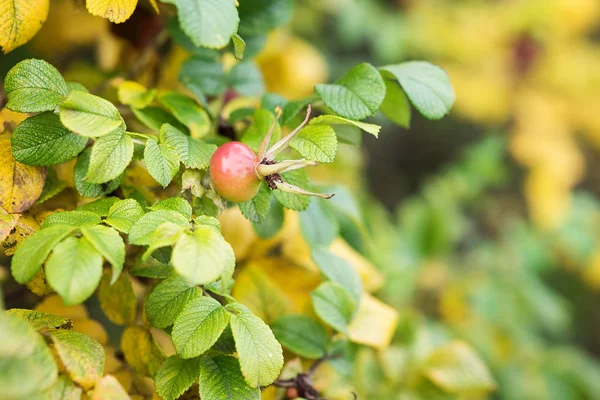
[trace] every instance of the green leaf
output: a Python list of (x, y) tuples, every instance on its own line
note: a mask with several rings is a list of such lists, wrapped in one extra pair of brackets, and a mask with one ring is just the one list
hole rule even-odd
[(187, 128), (182, 124), (171, 114), (162, 108), (150, 106), (142, 109), (132, 108), (133, 113), (141, 122), (149, 128), (153, 130), (158, 131), (163, 124), (167, 123), (177, 127), (179, 129), (187, 130)]
[(231, 317), (231, 327), (235, 342), (240, 364), (246, 382), (252, 387), (268, 386), (278, 377), (283, 366), (283, 355), (281, 346), (273, 334), (271, 330), (260, 318), (255, 315), (246, 307), (238, 303), (231, 303), (226, 306), (233, 314)]
[(421, 61), (413, 61), (400, 64), (384, 66), (380, 68), (385, 78), (392, 78), (398, 81), (413, 104), (422, 115), (430, 119), (439, 119), (446, 115), (450, 110), (454, 102), (455, 96), (450, 80), (445, 71), (438, 67), (429, 63)]
[(186, 305), (192, 300), (196, 298), (200, 295), (200, 289), (190, 283), (183, 277), (176, 275), (168, 278), (156, 285), (146, 300), (146, 315), (153, 326), (159, 328), (165, 328), (174, 324), (176, 318)]
[(229, 72), (227, 78), (229, 85), (234, 91), (243, 96), (252, 96), (261, 95), (264, 91), (264, 84), (262, 74), (260, 70), (254, 62), (241, 62), (234, 65)]
[(208, 114), (191, 98), (173, 91), (167, 91), (159, 94), (159, 100), (178, 120), (190, 129), (191, 135), (195, 138), (199, 138), (204, 136), (209, 133), (211, 123)]
[(205, 356), (200, 358), (199, 375), (199, 393), (201, 398), (207, 400), (260, 400), (261, 396), (261, 392), (259, 388), (251, 388), (245, 381), (241, 371), (239, 362), (235, 357), (229, 356), (219, 356), (212, 358)]
[(191, 219), (192, 214), (192, 210), (191, 206), (188, 201), (181, 197), (171, 197), (160, 201), (149, 208), (151, 210), (169, 210), (178, 212), (187, 219)]
[(200, 358), (188, 359), (181, 359), (178, 355), (174, 355), (165, 360), (155, 375), (155, 385), (157, 394), (164, 400), (176, 400), (198, 379), (198, 375), (200, 362)]
[(284, 315), (276, 320), (271, 326), (272, 331), (277, 339), (282, 345), (301, 357), (311, 359), (316, 359), (322, 357), (326, 354), (327, 346), (329, 339), (327, 334), (323, 326), (307, 316), (301, 315)]
[[(274, 190), (273, 195), (283, 207), (297, 211), (303, 211), (307, 209), (311, 200), (309, 196), (299, 195), (289, 193), (278, 190)], [(297, 170), (289, 171), (281, 174), (282, 179), (286, 182), (304, 189), (309, 188), (307, 172), (303, 169), (299, 169)]]
[(56, 171), (52, 168), (47, 168), (47, 175), (45, 184), (41, 194), (35, 204), (38, 205), (43, 203), (60, 193), (68, 187), (67, 182), (60, 180), (57, 176)]
[(327, 125), (308, 125), (301, 129), (297, 136), (291, 141), (290, 146), (301, 154), (304, 158), (322, 163), (330, 163), (334, 161), (338, 146), (337, 138), (333, 128)]
[(114, 131), (97, 139), (92, 148), (88, 170), (85, 181), (94, 184), (101, 184), (116, 178), (121, 175), (132, 160), (134, 148), (134, 144), (132, 139), (121, 127)]
[(40, 269), (43, 263), (54, 248), (59, 243), (76, 228), (68, 226), (56, 226), (49, 228), (40, 230), (27, 238), (18, 246), (11, 262), (11, 271), (14, 278), (18, 283), (24, 284), (30, 280)]
[(270, 200), (271, 204), (267, 213), (263, 220), (259, 223), (253, 222), (253, 226), (255, 231), (261, 239), (267, 239), (272, 237), (276, 235), (281, 229), (283, 225), (284, 219), (284, 213), (283, 209), (279, 203), (273, 198)]
[(126, 273), (120, 275), (116, 281), (112, 281), (110, 273), (105, 271), (99, 286), (97, 295), (101, 308), (108, 319), (113, 323), (117, 325), (125, 325), (132, 324), (135, 319), (137, 302), (131, 281)]
[(207, 169), (211, 158), (217, 147), (216, 145), (203, 142), (187, 135), (169, 124), (164, 124), (160, 130), (161, 141), (165, 144), (171, 147), (176, 151), (186, 168), (203, 169)]
[(183, 358), (191, 358), (199, 356), (203, 354), (213, 346), (229, 323), (230, 315), (221, 304), (212, 298), (202, 296), (194, 299), (187, 303), (176, 319), (171, 333), (173, 342), (178, 354)]
[(339, 225), (335, 216), (331, 211), (326, 209), (323, 203), (326, 200), (318, 199), (313, 199), (307, 209), (303, 212), (299, 214), (301, 231), (304, 238), (310, 247), (323, 246), (327, 246), (339, 235)]
[(134, 199), (125, 199), (117, 202), (112, 206), (110, 208), (105, 222), (116, 229), (124, 233), (128, 233), (131, 227), (138, 219), (144, 215), (144, 211), (138, 202)]
[(313, 303), (313, 307), (317, 315), (326, 323), (338, 331), (346, 334), (348, 325), (351, 321), (356, 307), (356, 303), (349, 291), (339, 284), (334, 282), (325, 282), (311, 292), (311, 296)]
[(246, 43), (240, 35), (236, 34), (232, 36), (232, 40), (234, 47), (234, 55), (236, 59), (241, 60), (243, 59), (246, 46)]
[(182, 65), (179, 75), (179, 80), (190, 89), (194, 88), (205, 95), (212, 96), (216, 96), (221, 94), (227, 89), (226, 76), (221, 63), (211, 60), (206, 60), (204, 57), (194, 56), (185, 61)]
[(84, 148), (87, 142), (86, 138), (77, 135), (64, 128), (56, 114), (48, 112), (29, 117), (16, 127), (11, 137), (12, 153), (16, 160), (27, 165), (42, 166), (47, 166), (60, 164), (69, 160), (78, 155)]
[[(250, 147), (255, 151), (257, 151), (265, 135), (275, 120), (274, 115), (270, 111), (262, 109), (257, 109), (254, 113), (254, 119), (251, 125), (247, 128), (242, 137), (241, 141)], [(281, 137), (281, 128), (278, 122), (275, 126), (269, 146), (272, 146)]]
[(75, 210), (71, 211), (65, 211), (52, 213), (46, 218), (42, 227), (47, 228), (58, 225), (63, 225), (77, 228), (83, 226), (87, 226), (99, 224), (101, 222), (101, 218), (95, 213), (87, 211)]
[(399, 83), (394, 80), (385, 79), (386, 89), (386, 96), (380, 108), (381, 112), (391, 121), (405, 128), (409, 128), (410, 124), (411, 114), (410, 104), (406, 95), (403, 91)]
[(15, 357), (19, 358), (28, 356), (35, 350), (37, 334), (33, 327), (18, 316), (13, 315), (9, 312), (0, 312), (0, 332), (2, 332), (2, 341), (0, 341), (0, 359), (6, 357)]
[(194, 284), (206, 284), (214, 281), (218, 279), (224, 271), (233, 269), (235, 264), (235, 257), (231, 247), (215, 229), (205, 225), (198, 225), (194, 233), (182, 235), (174, 247), (172, 257), (172, 263), (178, 273), (183, 276), (190, 282)]
[(86, 389), (90, 389), (94, 384), (97, 379), (103, 375), (105, 356), (104, 349), (99, 343), (85, 335), (77, 332), (66, 330), (58, 330), (50, 333), (53, 342), (56, 350), (71, 379), (80, 386)]
[(165, 0), (164, 2), (173, 4), (177, 7), (179, 20), (182, 29), (191, 39), (193, 43), (197, 46), (212, 48), (221, 48), (227, 45), (231, 37), (236, 33), (239, 22), (239, 18), (237, 8), (234, 0)]
[(145, 261), (158, 250), (160, 252), (167, 251), (170, 258), (170, 249), (162, 249), (160, 248), (170, 247), (176, 243), (182, 235), (186, 228), (180, 225), (175, 224), (171, 222), (166, 222), (158, 227), (152, 234), (149, 246), (143, 255), (141, 260)]
[(344, 125), (353, 126), (361, 129), (366, 132), (371, 134), (377, 138), (381, 127), (378, 125), (372, 124), (351, 120), (337, 116), (331, 115), (321, 115), (310, 120), (310, 125)]
[(330, 108), (336, 113), (343, 117), (356, 120), (360, 120), (373, 115), (378, 110), (384, 99), (385, 95), (385, 85), (382, 77), (375, 67), (367, 63), (362, 63), (352, 68), (345, 76), (338, 80), (333, 84), (319, 84), (314, 87), (316, 91), (326, 106)]
[(302, 110), (310, 103), (318, 99), (315, 95), (314, 97), (310, 97), (298, 100), (292, 101), (287, 102), (283, 108), (283, 113), (281, 119), (281, 124), (286, 125), (295, 118), (298, 114)]
[(33, 113), (45, 111), (53, 111), (56, 107), (68, 94), (68, 89), (64, 80), (58, 70), (46, 61), (35, 59), (29, 59), (20, 62), (13, 67), (7, 74), (4, 81), (4, 86), (8, 101), (6, 107), (11, 110), (24, 113)]
[(120, 84), (118, 90), (118, 98), (121, 103), (139, 109), (146, 107), (153, 102), (157, 90), (149, 90), (137, 82), (133, 81), (125, 81)]
[(347, 289), (352, 296), (356, 304), (359, 304), (363, 291), (363, 287), (360, 275), (358, 273), (354, 267), (347, 261), (334, 255), (324, 248), (312, 248), (311, 253), (312, 259), (322, 272), (330, 281), (338, 283), (342, 286)]
[(118, 188), (121, 182), (121, 176), (120, 176), (113, 180), (102, 184), (93, 184), (85, 181), (88, 170), (92, 148), (89, 148), (83, 151), (78, 158), (74, 168), (74, 183), (77, 190), (82, 197), (95, 198), (100, 197), (112, 192)]
[(148, 140), (146, 143), (144, 153), (144, 160), (147, 170), (154, 179), (165, 188), (167, 187), (179, 170), (179, 165), (180, 161), (179, 156), (173, 148), (164, 144), (158, 144), (152, 140)]
[(113, 131), (124, 123), (116, 107), (110, 102), (97, 96), (81, 91), (71, 91), (68, 96), (60, 105), (60, 119), (65, 127), (78, 134), (87, 137), (99, 137), (107, 134)]
[(259, 223), (263, 221), (269, 210), (271, 202), (271, 191), (268, 187), (265, 182), (262, 182), (256, 195), (252, 199), (242, 203), (238, 203), (240, 210), (245, 217), (252, 222)]
[(120, 200), (119, 198), (115, 197), (105, 197), (107, 198), (102, 198), (80, 206), (76, 209), (79, 211), (85, 211), (92, 212), (96, 214), (101, 217), (106, 217), (109, 213), (112, 206)]
[(451, 393), (456, 393), (490, 391), (495, 389), (496, 385), (487, 367), (477, 355), (470, 345), (462, 341), (453, 341), (439, 348), (429, 356), (425, 362), (424, 373), (430, 380), (445, 391)]
[(165, 264), (160, 262), (154, 258), (151, 258), (145, 261), (139, 260), (129, 271), (131, 275), (150, 278), (161, 279), (165, 279), (171, 276), (173, 272), (172, 266)]
[(115, 229), (101, 225), (96, 226), (90, 226), (82, 227), (81, 231), (83, 235), (93, 246), (113, 267), (112, 277), (110, 283), (113, 285), (121, 273), (125, 260), (125, 244), (121, 236)]
[(69, 92), (76, 90), (86, 92), (90, 93), (89, 92), (89, 91), (85, 86), (80, 83), (72, 81), (67, 81), (66, 84)]
[(290, 21), (293, 11), (293, 0), (246, 0), (239, 3), (239, 11), (241, 20), (239, 30), (242, 35), (256, 35), (268, 33), (278, 27), (286, 24)]
[(193, 206), (195, 207), (195, 211), (196, 215), (203, 215), (217, 217), (220, 213), (218, 208), (214, 201), (206, 197), (196, 198), (193, 201)]
[(102, 256), (92, 245), (86, 238), (82, 238), (68, 237), (55, 247), (46, 264), (45, 271), (48, 283), (61, 297), (66, 305), (80, 304), (93, 294), (99, 283), (102, 275)]
[(152, 211), (139, 218), (131, 227), (129, 233), (129, 243), (136, 245), (149, 245), (152, 239), (152, 234), (158, 227), (167, 222), (171, 222), (186, 227), (189, 221), (181, 213), (169, 210), (158, 210), (156, 211)]
[(121, 338), (121, 349), (129, 366), (144, 376), (154, 377), (158, 370), (165, 360), (165, 356), (162, 350), (152, 335), (149, 329), (139, 326), (132, 325), (125, 329)]
[(69, 377), (65, 375), (61, 375), (52, 387), (51, 387), (45, 392), (48, 400), (80, 400), (82, 395), (82, 389), (74, 384)]
[(72, 321), (66, 318), (42, 312), (26, 309), (12, 308), (14, 309), (7, 310), (7, 314), (14, 315), (28, 322), (33, 328), (37, 330), (45, 328), (58, 329), (72, 329)]

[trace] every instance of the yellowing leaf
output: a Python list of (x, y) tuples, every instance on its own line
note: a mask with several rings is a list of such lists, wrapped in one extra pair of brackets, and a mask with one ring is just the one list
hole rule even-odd
[(398, 314), (394, 309), (368, 294), (364, 293), (362, 297), (358, 310), (348, 329), (350, 339), (354, 342), (363, 344), (379, 348), (384, 348), (389, 345), (397, 325), (398, 319)]
[(2, 242), (9, 236), (11, 231), (15, 227), (20, 216), (20, 214), (11, 214), (7, 213), (4, 209), (0, 207), (0, 242)]
[(5, 54), (29, 41), (39, 30), (47, 17), (49, 8), (49, 0), (0, 0), (0, 44)]
[(376, 291), (382, 286), (384, 278), (378, 270), (374, 267), (372, 263), (352, 248), (343, 239), (339, 238), (333, 241), (329, 249), (331, 253), (349, 262), (357, 271), (361, 277), (365, 290), (372, 292)]
[(10, 135), (2, 134), (0, 136), (0, 170), (0, 206), (10, 213), (18, 213), (26, 210), (32, 207), (41, 194), (44, 186), (46, 175), (45, 169), (26, 165), (17, 162), (13, 157), (11, 153)]
[(137, 4), (137, 0), (86, 0), (86, 9), (93, 15), (99, 16), (108, 19), (112, 22), (119, 23), (125, 22), (135, 10)]
[(153, 376), (164, 361), (165, 356), (154, 339), (149, 331), (143, 328), (136, 326), (130, 326), (124, 332), (121, 339), (121, 347), (128, 364), (134, 369), (144, 375), (149, 376)]
[(71, 306), (65, 306), (59, 295), (55, 294), (44, 298), (44, 300), (35, 307), (35, 310), (71, 319), (71, 320), (84, 319), (89, 318), (85, 306), (81, 305)]
[(96, 382), (95, 388), (91, 396), (91, 400), (129, 400), (130, 398), (125, 390), (114, 376), (110, 375), (106, 375), (100, 379)]
[(134, 321), (136, 309), (136, 300), (132, 285), (126, 273), (121, 274), (117, 280), (112, 285), (110, 282), (111, 278), (111, 274), (106, 270), (101, 281), (98, 291), (98, 296), (100, 303), (102, 309), (108, 318), (114, 323), (118, 325), (125, 325)]

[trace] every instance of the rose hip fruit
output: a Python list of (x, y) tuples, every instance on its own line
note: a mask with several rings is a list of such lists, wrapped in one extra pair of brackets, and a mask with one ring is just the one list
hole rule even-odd
[(250, 147), (243, 143), (235, 141), (224, 144), (219, 147), (213, 155), (210, 162), (210, 175), (216, 191), (226, 200), (234, 202), (244, 202), (253, 198), (258, 191), (261, 181), (256, 172), (257, 156)]

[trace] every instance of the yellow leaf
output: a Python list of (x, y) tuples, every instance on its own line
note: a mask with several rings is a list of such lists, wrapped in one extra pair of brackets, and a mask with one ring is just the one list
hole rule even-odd
[(165, 358), (164, 354), (154, 339), (149, 331), (141, 327), (135, 326), (130, 326), (124, 332), (121, 339), (121, 347), (128, 364), (134, 369), (140, 373), (147, 376), (153, 376), (161, 365)]
[(137, 4), (137, 0), (86, 0), (86, 6), (89, 12), (93, 15), (102, 17), (108, 19), (112, 22), (117, 23), (125, 22), (135, 10)]
[(383, 284), (383, 276), (374, 266), (370, 261), (357, 252), (346, 242), (343, 239), (339, 238), (332, 242), (329, 248), (332, 254), (344, 259), (354, 267), (359, 274), (363, 283), (364, 289), (369, 292), (373, 292), (379, 289)]
[(238, 262), (244, 260), (249, 253), (257, 236), (252, 226), (252, 223), (245, 218), (241, 213), (238, 207), (232, 207), (223, 211), (219, 218), (222, 234), (225, 239), (231, 246)]
[(118, 85), (118, 96), (119, 100), (122, 104), (129, 105), (134, 108), (143, 108), (149, 105), (153, 100), (155, 92), (154, 90), (149, 91), (147, 88), (135, 81), (124, 81)]
[(130, 281), (127, 273), (122, 273), (114, 284), (110, 283), (112, 272), (106, 269), (99, 287), (98, 296), (100, 303), (102, 309), (110, 321), (118, 325), (125, 325), (133, 322), (136, 314), (136, 300), (132, 285)]
[(3, 49), (3, 53), (7, 53), (29, 41), (39, 30), (47, 17), (49, 8), (49, 0), (0, 0), (0, 45)]
[(32, 279), (26, 283), (27, 288), (36, 295), (40, 296), (44, 296), (49, 294), (53, 292), (52, 288), (48, 285), (45, 278), (45, 274), (43, 270), (44, 269), (40, 269)]
[(91, 396), (91, 400), (129, 400), (130, 398), (126, 391), (123, 388), (115, 377), (111, 375), (106, 375), (97, 381), (93, 392)]
[(44, 186), (46, 175), (46, 171), (42, 168), (29, 166), (17, 162), (12, 156), (11, 149), (10, 135), (6, 134), (0, 134), (0, 168), (0, 206), (10, 213), (18, 213), (27, 210), (32, 207), (41, 194)]
[(73, 319), (73, 330), (86, 335), (100, 343), (100, 344), (105, 345), (108, 343), (108, 337), (107, 333), (102, 324), (95, 320), (89, 319)]
[(156, 1), (157, 0), (149, 0), (150, 3), (152, 7), (157, 14), (159, 14), (159, 10), (158, 5)]
[(104, 374), (112, 374), (119, 370), (124, 365), (118, 358), (117, 360), (115, 349), (109, 346), (105, 346), (105, 355)]
[(368, 294), (364, 293), (361, 299), (358, 311), (348, 329), (350, 339), (354, 342), (371, 346), (377, 348), (384, 348), (389, 345), (393, 336), (398, 320), (398, 314), (394, 309)]
[(65, 306), (59, 295), (55, 294), (45, 298), (44, 300), (35, 307), (36, 311), (44, 312), (58, 316), (61, 316), (73, 320), (89, 318), (86, 308), (82, 305), (70, 306)]
[(4, 209), (0, 207), (0, 242), (3, 242), (10, 234), (10, 233), (15, 227), (20, 216), (20, 214), (11, 214), (7, 213)]
[(22, 242), (25, 238), (31, 235), (38, 230), (39, 230), (40, 226), (38, 222), (33, 218), (26, 214), (20, 217), (16, 224), (14, 229), (2, 244), (5, 249), (5, 254), (8, 256), (13, 255), (16, 250), (16, 246)]

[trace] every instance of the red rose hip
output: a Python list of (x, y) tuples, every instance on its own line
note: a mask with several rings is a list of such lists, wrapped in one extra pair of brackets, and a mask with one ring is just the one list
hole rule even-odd
[(219, 147), (213, 155), (210, 162), (210, 173), (213, 184), (220, 196), (227, 200), (235, 202), (243, 202), (252, 199), (258, 191), (261, 182), (256, 172), (257, 156), (250, 147), (243, 143), (235, 141), (224, 144)]

